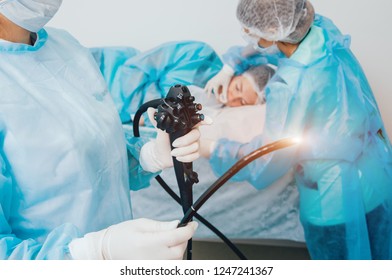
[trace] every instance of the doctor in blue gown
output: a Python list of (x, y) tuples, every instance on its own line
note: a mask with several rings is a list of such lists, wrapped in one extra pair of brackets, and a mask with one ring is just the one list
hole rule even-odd
[(136, 189), (146, 186), (151, 178), (160, 170), (171, 165), (171, 155), (176, 156), (179, 161), (192, 161), (198, 157), (198, 143), (199, 133), (196, 128), (173, 144), (177, 149), (170, 151), (167, 134), (159, 132), (156, 140), (146, 145), (143, 141), (131, 139), (126, 142), (118, 112), (97, 65), (89, 50), (83, 47), (66, 31), (42, 28), (56, 12), (62, 0), (6, 0), (0, 2), (0, 259), (181, 259), (188, 239), (193, 235), (197, 225), (193, 223), (177, 229), (178, 221), (162, 222), (145, 219), (132, 220), (130, 193), (130, 188)]
[(266, 122), (264, 132), (248, 144), (242, 144), (225, 139), (206, 145), (202, 139), (201, 147), (211, 150), (210, 161), (216, 173), (221, 175), (240, 158), (265, 144), (287, 137), (302, 137), (302, 145), (279, 151), (259, 159), (247, 166), (236, 176), (236, 180), (247, 180), (260, 190), (293, 168), (300, 195), (300, 215), (309, 252), (313, 259), (392, 259), (392, 154), (391, 143), (385, 130), (377, 104), (362, 68), (350, 49), (350, 37), (342, 35), (329, 19), (315, 15), (311, 2), (304, 0), (240, 0), (237, 10), (237, 17), (243, 29), (243, 35), (260, 52), (259, 56), (246, 56), (244, 50), (234, 49), (226, 56), (231, 58), (221, 71), (208, 82), (206, 89), (211, 91), (215, 88), (224, 87), (228, 76), (249, 64), (271, 62), (271, 57), (277, 58), (277, 72), (266, 87)]

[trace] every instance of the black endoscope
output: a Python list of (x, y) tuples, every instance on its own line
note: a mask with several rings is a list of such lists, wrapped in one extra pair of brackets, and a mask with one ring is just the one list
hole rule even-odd
[[(146, 103), (141, 106), (135, 115), (133, 122), (134, 137), (139, 137), (139, 128), (138, 126), (141, 115), (150, 107), (156, 108), (157, 112), (153, 115), (157, 123), (157, 128), (167, 132), (169, 136), (172, 149), (173, 149), (172, 143), (178, 138), (190, 132), (194, 126), (204, 119), (204, 115), (197, 113), (202, 109), (202, 105), (194, 102), (195, 100), (186, 86), (178, 84), (170, 88), (166, 98), (153, 100)], [(173, 156), (173, 163), (180, 194), (179, 198), (163, 180), (159, 175), (155, 178), (162, 186), (175, 200), (181, 204), (184, 214), (188, 212), (193, 203), (193, 192), (192, 188), (194, 184), (199, 182), (198, 175), (193, 169), (193, 163), (181, 163)], [(192, 240), (189, 240), (187, 250), (187, 259), (192, 259)], [(208, 227), (216, 232), (219, 231), (201, 217), (195, 216)]]
[[(181, 85), (176, 85), (171, 87), (166, 97), (158, 107), (154, 117), (157, 123), (157, 127), (169, 134), (170, 141), (172, 150), (174, 148), (172, 145), (175, 140), (191, 131), (194, 126), (204, 119), (204, 115), (198, 113), (202, 108), (201, 104), (194, 103), (195, 99), (190, 93), (189, 89), (185, 86)], [(180, 200), (184, 215), (190, 209), (193, 203), (193, 184), (199, 182), (198, 175), (197, 173), (193, 171), (193, 163), (181, 163), (173, 156), (173, 163), (180, 194)], [(192, 259), (192, 240), (189, 240), (187, 250), (187, 259)]]
[[(241, 251), (224, 235), (197, 212), (200, 208), (219, 188), (244, 167), (256, 159), (271, 152), (291, 146), (299, 143), (299, 139), (295, 138), (285, 138), (264, 146), (243, 157), (224, 174), (213, 183), (200, 197), (193, 205), (193, 184), (199, 182), (197, 173), (193, 171), (193, 167), (192, 163), (183, 163), (178, 161), (173, 156), (173, 163), (177, 181), (179, 188), (180, 197), (172, 190), (160, 176), (156, 176), (156, 179), (174, 200), (181, 204), (184, 214), (179, 226), (184, 226), (195, 217), (225, 242), (240, 259), (245, 260), (247, 259)], [(175, 140), (191, 131), (194, 126), (204, 119), (204, 115), (198, 113), (202, 108), (201, 104), (194, 103), (195, 99), (191, 94), (188, 88), (183, 85), (174, 85), (169, 91), (166, 98), (153, 100), (146, 103), (141, 106), (135, 115), (133, 122), (133, 131), (135, 137), (139, 137), (139, 121), (142, 115), (150, 107), (158, 109), (153, 118), (157, 121), (157, 127), (162, 130), (166, 131), (169, 135), (171, 145)], [(189, 240), (187, 250), (187, 258), (189, 261), (192, 257), (192, 240)]]
[[(157, 128), (161, 129), (169, 134), (171, 146), (175, 140), (191, 131), (194, 126), (204, 119), (204, 115), (197, 113), (202, 109), (202, 105), (194, 103), (195, 99), (191, 94), (189, 90), (186, 86), (176, 85), (171, 87), (166, 97), (158, 107), (154, 117), (157, 122)], [(197, 173), (193, 171), (193, 163), (184, 163), (178, 162), (174, 156), (173, 161), (177, 180), (180, 187), (180, 194), (181, 202), (184, 214), (189, 210), (193, 202), (192, 194), (193, 194), (192, 188), (193, 184), (199, 182), (198, 175)]]

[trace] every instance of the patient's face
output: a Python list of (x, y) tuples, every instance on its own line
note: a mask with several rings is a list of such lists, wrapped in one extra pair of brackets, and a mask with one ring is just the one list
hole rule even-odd
[(236, 107), (246, 105), (255, 105), (258, 99), (258, 96), (253, 86), (249, 80), (245, 77), (240, 75), (241, 76), (235, 76), (231, 81), (228, 88), (227, 97), (228, 101), (226, 105), (233, 107)]

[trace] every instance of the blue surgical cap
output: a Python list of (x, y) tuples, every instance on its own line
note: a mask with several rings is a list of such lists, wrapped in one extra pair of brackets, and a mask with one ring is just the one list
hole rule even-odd
[(0, 0), (0, 13), (14, 23), (18, 25), (23, 28), (32, 32), (38, 32), (55, 14), (59, 8), (63, 0)]

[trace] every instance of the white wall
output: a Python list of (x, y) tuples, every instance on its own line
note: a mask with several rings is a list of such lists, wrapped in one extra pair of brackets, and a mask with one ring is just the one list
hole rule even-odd
[[(206, 41), (220, 53), (223, 53), (230, 45), (243, 44), (239, 31), (239, 26), (235, 17), (235, 11), (238, 0), (112, 0), (108, 1), (88, 0), (64, 0), (63, 6), (49, 25), (66, 29), (87, 46), (122, 45), (132, 46), (142, 50), (146, 50), (167, 41), (188, 39)], [(331, 18), (337, 25), (343, 33), (352, 35), (352, 48), (363, 67), (373, 89), (390, 136), (392, 136), (392, 113), (390, 109), (392, 102), (392, 33), (390, 29), (392, 25), (392, 2), (388, 0), (375, 0), (371, 1), (359, 0), (311, 0), (317, 12)]]
[(107, 45), (128, 45), (144, 50), (151, 48), (168, 41), (189, 39), (205, 41), (211, 44), (217, 51), (224, 52), (230, 45), (242, 43), (239, 33), (240, 29), (235, 17), (235, 12), (237, 0), (112, 0), (108, 1), (90, 0), (64, 0), (61, 9), (49, 25), (65, 28), (75, 36), (84, 44), (88, 46)]

